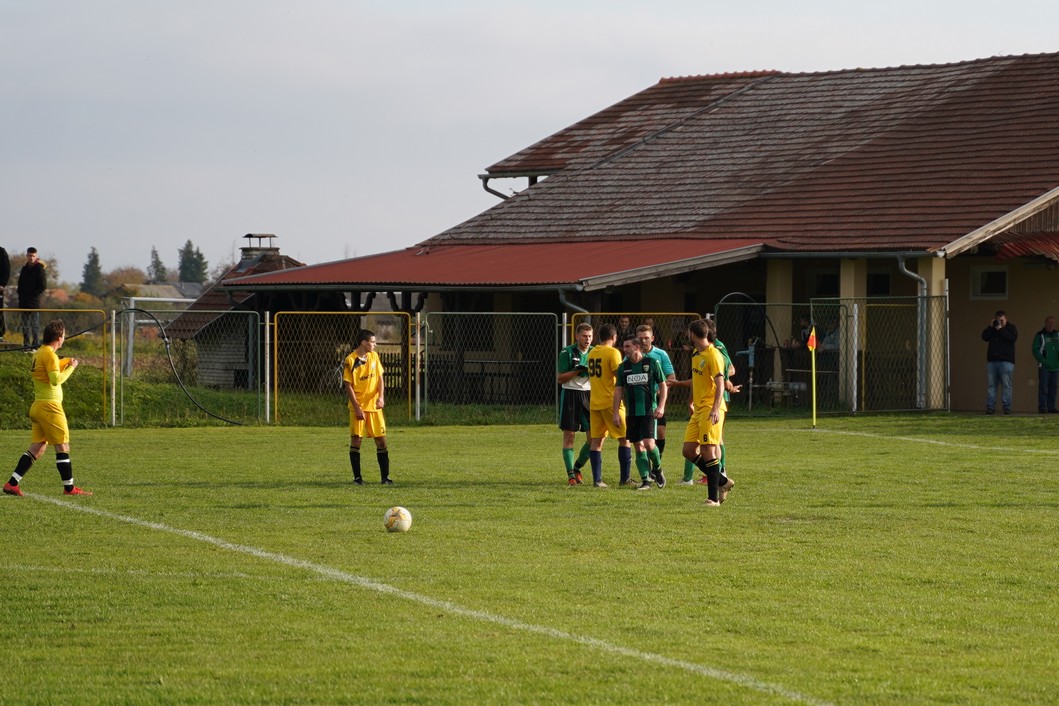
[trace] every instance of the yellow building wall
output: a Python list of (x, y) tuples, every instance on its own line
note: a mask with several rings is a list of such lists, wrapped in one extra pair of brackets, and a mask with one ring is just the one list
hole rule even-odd
[[(986, 344), (980, 336), (992, 320), (997, 309), (1004, 309), (1019, 333), (1013, 382), (1013, 412), (1037, 414), (1037, 368), (1031, 352), (1032, 338), (1042, 328), (1044, 317), (1050, 314), (1059, 316), (1059, 268), (1047, 266), (1043, 261), (1013, 260), (999, 263), (994, 257), (959, 257), (947, 262), (950, 295), (951, 389), (951, 408), (957, 411), (984, 411), (986, 391)], [(1007, 269), (1008, 297), (997, 299), (972, 298), (972, 270), (977, 267), (1002, 267)]]

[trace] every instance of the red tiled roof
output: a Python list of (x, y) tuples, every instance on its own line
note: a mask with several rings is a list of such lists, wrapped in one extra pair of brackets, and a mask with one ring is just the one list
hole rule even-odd
[(586, 165), (625, 149), (662, 130), (671, 129), (679, 122), (714, 107), (720, 101), (775, 72), (729, 74), (701, 77), (662, 79), (659, 83), (569, 127), (487, 168), (490, 176), (552, 173), (572, 165)]
[(955, 64), (804, 74), (768, 73), (667, 79), (488, 168), (492, 176), (552, 170), (553, 175), (479, 215), (428, 240), (427, 243), (502, 243), (670, 237), (757, 239), (781, 251), (935, 250), (1059, 186), (1059, 54), (992, 58)]
[(354, 286), (359, 289), (413, 289), (459, 287), (575, 286), (593, 290), (617, 282), (632, 272), (665, 267), (675, 272), (697, 269), (712, 263), (736, 261), (754, 257), (762, 245), (754, 240), (728, 240), (711, 242), (693, 239), (665, 239), (651, 242), (629, 241), (487, 245), (453, 245), (417, 246), (403, 250), (225, 281), (224, 288), (272, 289), (317, 287)]

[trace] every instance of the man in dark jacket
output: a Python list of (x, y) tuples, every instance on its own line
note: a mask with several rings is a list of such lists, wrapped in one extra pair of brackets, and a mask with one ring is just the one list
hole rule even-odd
[(4, 301), (6, 294), (6, 287), (9, 282), (10, 276), (10, 260), (6, 249), (0, 246), (0, 343), (4, 342), (4, 337), (6, 334), (6, 321), (3, 313)]
[[(45, 265), (38, 259), (37, 248), (31, 247), (27, 249), (27, 260), (20, 272), (17, 289), (19, 301), (19, 308), (28, 310), (39, 309), (41, 305), (41, 298), (46, 289)], [(38, 311), (23, 311), (22, 320), (23, 345), (36, 350), (40, 345), (40, 315)]]
[(1038, 365), (1039, 374), (1038, 413), (1059, 413), (1056, 407), (1057, 387), (1059, 380), (1059, 331), (1055, 326), (1056, 320), (1054, 316), (1049, 315), (1045, 319), (1043, 328), (1034, 335), (1032, 351)]
[(996, 390), (998, 380), (1002, 387), (1001, 401), (1004, 414), (1010, 414), (1012, 401), (1012, 380), (1015, 358), (1015, 344), (1018, 334), (1015, 325), (1009, 322), (1003, 310), (998, 310), (993, 321), (982, 332), (982, 339), (988, 343), (987, 352), (987, 373), (988, 385), (986, 405), (986, 414), (993, 414), (995, 410)]

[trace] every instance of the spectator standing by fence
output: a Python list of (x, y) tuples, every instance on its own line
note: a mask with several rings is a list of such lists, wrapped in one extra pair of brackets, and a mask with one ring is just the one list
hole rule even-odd
[(1015, 345), (1018, 335), (1017, 328), (1008, 320), (1004, 310), (997, 310), (994, 319), (982, 332), (981, 338), (988, 343), (987, 352), (987, 384), (986, 415), (995, 413), (996, 389), (998, 381), (1002, 388), (1001, 404), (1004, 414), (1010, 414), (1012, 402), (1012, 379), (1015, 363)]
[(1044, 327), (1034, 335), (1032, 349), (1033, 355), (1038, 364), (1039, 381), (1038, 396), (1038, 413), (1059, 413), (1056, 407), (1057, 385), (1059, 381), (1059, 332), (1055, 327), (1055, 317), (1050, 315), (1044, 319)]
[(35, 310), (41, 308), (41, 298), (46, 290), (46, 282), (45, 265), (38, 257), (36, 247), (28, 247), (27, 252), (27, 260), (20, 272), (17, 289), (20, 309), (27, 310), (22, 312), (21, 327), (23, 335), (23, 345), (36, 351), (40, 345), (40, 312)]
[(394, 484), (389, 477), (389, 460), (385, 421), (383, 410), (385, 403), (385, 389), (382, 364), (376, 350), (376, 337), (373, 331), (362, 329), (357, 336), (357, 347), (344, 361), (342, 366), (343, 386), (347, 397), (350, 416), (350, 448), (349, 455), (355, 484), (363, 485), (360, 450), (364, 436), (374, 438), (376, 447), (382, 485)]
[(3, 311), (5, 303), (6, 288), (10, 279), (10, 259), (6, 249), (0, 246), (0, 343), (4, 342), (4, 337), (6, 334), (6, 323)]

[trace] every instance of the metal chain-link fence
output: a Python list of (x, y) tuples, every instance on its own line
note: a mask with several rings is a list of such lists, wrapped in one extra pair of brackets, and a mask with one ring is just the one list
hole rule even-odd
[[(83, 366), (67, 405), (81, 423), (108, 423), (111, 418), (110, 396), (116, 423), (171, 425), (214, 423), (213, 416), (238, 422), (343, 425), (349, 421), (341, 381), (341, 362), (354, 348), (357, 333), (364, 327), (375, 332), (386, 375), (388, 418), (412, 419), (412, 399), (418, 389), (426, 410), (452, 405), (479, 405), (542, 410), (546, 418), (557, 405), (556, 363), (558, 352), (578, 323), (611, 323), (629, 333), (644, 322), (653, 326), (657, 345), (670, 354), (678, 380), (687, 378), (692, 351), (685, 328), (699, 313), (594, 312), (572, 315), (566, 329), (552, 313), (427, 313), (418, 333), (406, 313), (322, 313), (285, 312), (274, 315), (269, 351), (264, 350), (262, 323), (254, 312), (210, 311), (124, 311), (117, 313), (113, 339), (106, 337), (108, 317), (102, 310), (37, 310), (42, 325), (54, 318), (63, 318), (69, 334), (62, 354), (79, 358)], [(809, 407), (812, 401), (814, 361), (817, 410), (839, 412), (947, 409), (949, 372), (946, 297), (909, 298), (819, 299), (803, 304), (722, 303), (715, 312), (720, 340), (725, 342), (737, 370), (733, 381), (744, 389), (729, 402), (732, 412)], [(21, 309), (5, 310), (7, 330), (0, 352), (22, 356)], [(275, 419), (265, 420), (262, 406), (269, 354)], [(671, 389), (670, 416), (686, 415), (687, 389)], [(815, 360), (804, 344), (803, 331), (815, 325), (817, 346)], [(12, 389), (10, 404), (20, 404), (20, 393)], [(116, 373), (113, 389), (107, 384), (112, 370)]]
[(365, 328), (376, 335), (377, 352), (383, 365), (387, 419), (406, 419), (411, 415), (412, 365), (410, 316), (404, 313), (352, 312), (281, 312), (274, 315), (272, 332), (273, 362), (274, 420), (287, 424), (323, 424), (340, 426), (349, 423), (342, 377), (342, 362), (356, 347), (356, 335)]
[(556, 364), (559, 348), (558, 318), (553, 314), (479, 312), (475, 313), (430, 313), (425, 316), (424, 364), (423, 369), (424, 391), (423, 400), (425, 409), (441, 404), (557, 406)]
[[(948, 409), (947, 299), (943, 297), (906, 298), (816, 299), (808, 303), (761, 304), (752, 302), (725, 302), (716, 308), (719, 337), (727, 343), (738, 371), (733, 381), (743, 385), (743, 395), (733, 396), (730, 408), (749, 410), (782, 407), (807, 407), (812, 404), (814, 364), (817, 410), (821, 412), (931, 410)], [(806, 343), (809, 331), (815, 328), (816, 341), (815, 357)]]
[(186, 311), (127, 309), (116, 313), (115, 341), (117, 376), (116, 424), (188, 425), (215, 422), (258, 423), (262, 420), (262, 349), (259, 336), (260, 320), (256, 312), (191, 310)]
[(876, 298), (857, 301), (858, 308), (864, 312), (856, 333), (861, 344), (863, 369), (860, 394), (862, 409), (875, 411), (920, 410), (940, 410), (949, 408), (948, 379), (947, 297), (942, 296), (932, 297)]

